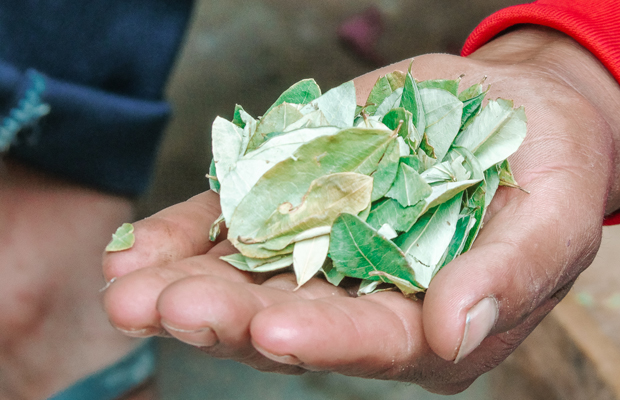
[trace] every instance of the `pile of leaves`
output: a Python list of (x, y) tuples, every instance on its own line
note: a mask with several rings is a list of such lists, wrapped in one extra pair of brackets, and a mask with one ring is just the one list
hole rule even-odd
[(361, 278), (360, 293), (370, 293), (396, 285), (406, 296), (425, 291), (433, 277), (442, 267), (471, 247), (481, 227), (485, 212), (499, 185), (517, 186), (506, 158), (517, 150), (526, 135), (526, 120), (523, 108), (513, 108), (512, 101), (496, 99), (481, 107), (486, 93), (481, 82), (459, 92), (459, 79), (416, 81), (410, 72), (395, 71), (378, 79), (364, 106), (357, 106), (354, 84), (348, 82), (323, 94), (314, 80), (303, 80), (286, 90), (261, 118), (255, 119), (237, 104), (232, 122), (217, 116), (212, 126), (213, 158), (209, 174), (212, 189), (220, 194), (222, 216), (211, 226), (211, 239), (215, 241), (223, 221), (228, 228), (228, 239), (240, 252), (221, 258), (243, 271), (264, 272), (293, 267), (299, 287), (321, 270), (329, 282), (338, 285), (344, 277)]

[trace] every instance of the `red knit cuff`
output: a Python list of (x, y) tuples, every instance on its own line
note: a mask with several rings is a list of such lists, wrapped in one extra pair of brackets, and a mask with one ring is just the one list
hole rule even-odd
[(617, 211), (612, 214), (608, 216), (604, 219), (603, 224), (605, 226), (617, 225), (620, 224), (620, 211)]
[(620, 7), (617, 0), (540, 0), (530, 4), (519, 5), (504, 9), (486, 18), (472, 33), (468, 38), (461, 53), (464, 57), (469, 55), (503, 31), (512, 26), (519, 24), (533, 24), (546, 26), (563, 32), (570, 36), (595, 55), (620, 83)]
[[(560, 31), (570, 36), (596, 56), (619, 83), (620, 81), (620, 7), (617, 0), (540, 0), (533, 3), (515, 6), (504, 9), (486, 18), (472, 33), (468, 38), (462, 50), (461, 55), (466, 57), (506, 29), (518, 24), (533, 24), (546, 26)], [(620, 224), (620, 211), (605, 218), (603, 225), (613, 225)]]

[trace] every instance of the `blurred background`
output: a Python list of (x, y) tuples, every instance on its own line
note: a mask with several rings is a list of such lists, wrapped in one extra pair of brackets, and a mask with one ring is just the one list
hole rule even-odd
[[(155, 180), (149, 193), (139, 204), (141, 218), (208, 189), (206, 177), (210, 160), (210, 125), (217, 115), (230, 118), (237, 102), (254, 116), (260, 116), (283, 91), (298, 80), (313, 77), (324, 91), (375, 68), (413, 56), (431, 52), (458, 53), (467, 36), (482, 19), (497, 10), (523, 1), (495, 0), (338, 0), (293, 1), (277, 0), (198, 0), (191, 25), (167, 91), (175, 112), (161, 149)], [(226, 399), (360, 399), (439, 399), (445, 396), (432, 395), (413, 385), (349, 378), (332, 374), (309, 373), (299, 378), (259, 372), (237, 363), (213, 359), (195, 349), (172, 340), (161, 339), (159, 343), (160, 351), (159, 385), (163, 400)], [(513, 361), (513, 357), (498, 370), (482, 377), (467, 391), (451, 398), (459, 400), (526, 399), (521, 387), (531, 383), (517, 377), (520, 364), (530, 365), (531, 359)], [(592, 300), (598, 285), (587, 280), (580, 290), (582, 302)], [(554, 399), (553, 395), (541, 389), (537, 392), (546, 399)], [(573, 397), (587, 399), (600, 397)]]
[[(197, 0), (192, 23), (168, 87), (168, 98), (174, 107), (174, 114), (162, 147), (155, 181), (151, 191), (141, 204), (141, 211), (145, 216), (209, 188), (205, 176), (210, 162), (209, 128), (216, 115), (231, 119), (236, 102), (255, 117), (261, 115), (285, 89), (303, 78), (314, 78), (324, 91), (376, 68), (414, 56), (431, 52), (458, 53), (467, 36), (482, 19), (496, 10), (520, 2), (513, 0), (326, 0), (304, 1), (269, 0)], [(356, 31), (359, 43), (344, 42), (341, 37)]]

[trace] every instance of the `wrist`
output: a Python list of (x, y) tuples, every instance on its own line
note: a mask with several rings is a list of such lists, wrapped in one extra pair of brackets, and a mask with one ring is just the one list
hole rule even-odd
[[(524, 25), (518, 29), (501, 36), (488, 43), (470, 56), (471, 59), (508, 65), (518, 64), (530, 67), (549, 78), (554, 79), (571, 88), (588, 101), (599, 117), (592, 120), (592, 124), (599, 124), (597, 131), (600, 135), (598, 139), (605, 142), (601, 156), (607, 158), (610, 164), (610, 172), (605, 215), (609, 215), (620, 208), (620, 112), (620, 85), (594, 55), (570, 37), (556, 30), (532, 25)], [(592, 138), (582, 138), (585, 147)], [(576, 113), (584, 110), (575, 110)]]

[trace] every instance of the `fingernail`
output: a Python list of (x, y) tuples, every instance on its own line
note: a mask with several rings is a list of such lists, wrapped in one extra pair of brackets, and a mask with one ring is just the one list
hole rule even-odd
[(114, 277), (108, 282), (107, 282), (105, 286), (99, 290), (100, 293), (103, 292), (110, 287), (110, 285), (118, 278)]
[(495, 324), (498, 316), (498, 308), (497, 301), (491, 297), (487, 297), (479, 302), (471, 308), (467, 314), (465, 327), (462, 341), (454, 363), (459, 362), (477, 348), (480, 344), (488, 335)]
[(218, 343), (219, 340), (214, 330), (210, 327), (206, 327), (193, 330), (182, 329), (172, 326), (168, 323), (161, 321), (161, 325), (176, 338), (190, 345), (200, 347), (211, 347)]
[(292, 365), (301, 365), (302, 363), (298, 358), (292, 355), (276, 355), (271, 353), (267, 351), (261, 347), (254, 344), (255, 349), (266, 357), (272, 360), (283, 364)]
[(148, 327), (143, 329), (131, 330), (124, 329), (116, 327), (117, 330), (128, 336), (141, 338), (153, 336), (160, 334), (161, 330), (160, 328), (152, 327)]

